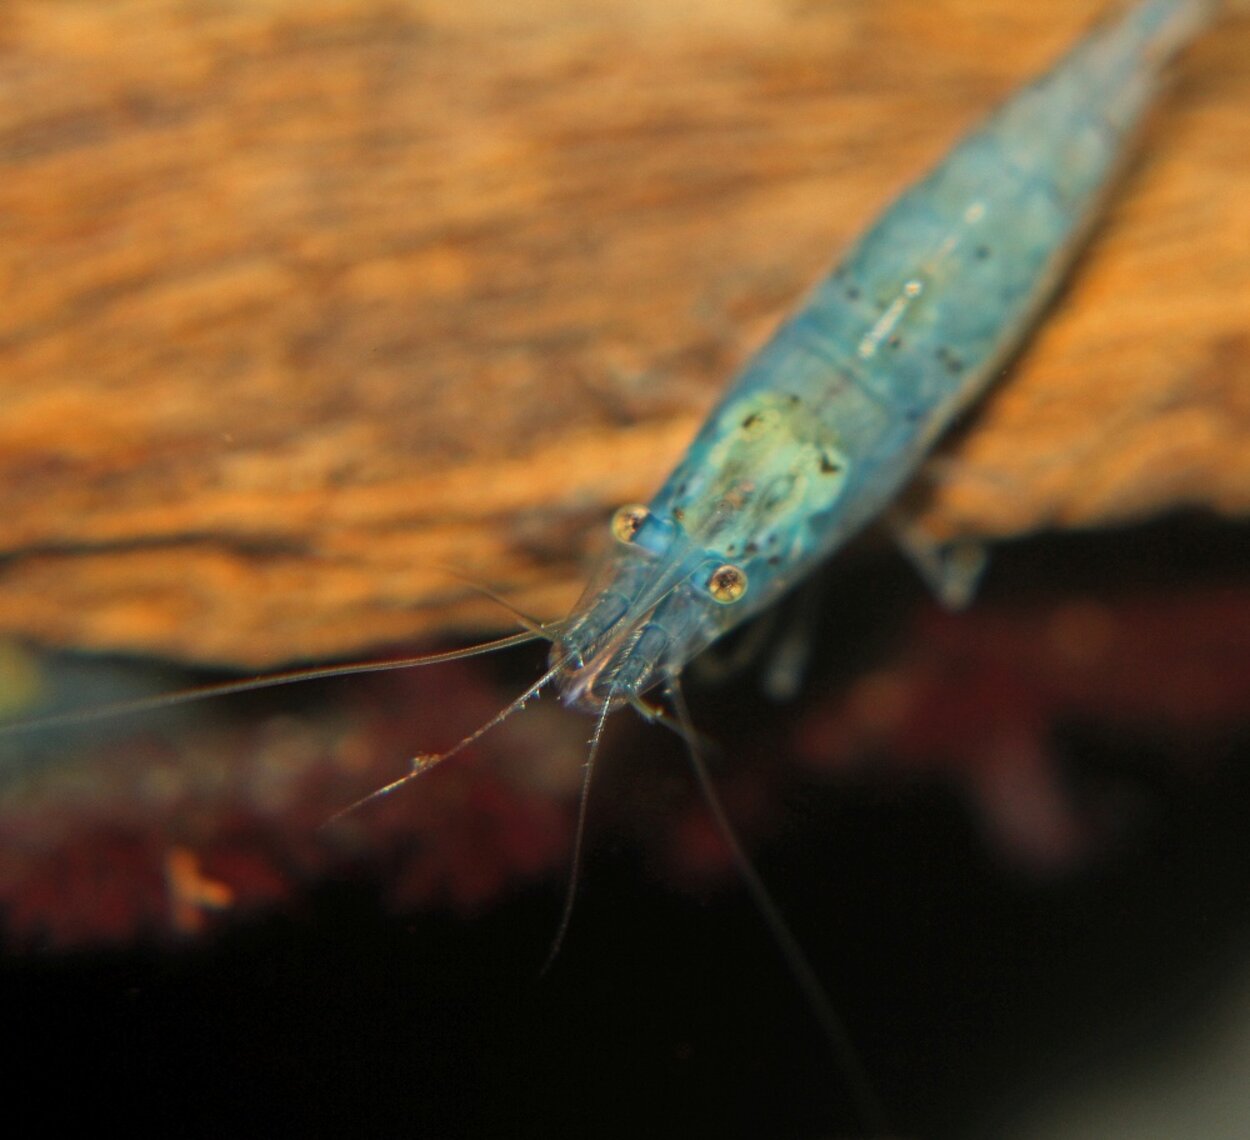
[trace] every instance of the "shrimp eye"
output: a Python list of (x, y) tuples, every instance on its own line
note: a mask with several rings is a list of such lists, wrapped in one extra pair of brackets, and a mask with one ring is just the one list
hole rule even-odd
[(714, 569), (707, 582), (707, 588), (714, 601), (723, 604), (730, 604), (739, 600), (746, 592), (748, 583), (747, 574), (739, 567), (732, 564), (724, 564)]
[(649, 512), (645, 506), (638, 504), (630, 504), (619, 508), (614, 514), (611, 521), (611, 532), (616, 539), (623, 543), (629, 543), (633, 541), (643, 523), (647, 519)]

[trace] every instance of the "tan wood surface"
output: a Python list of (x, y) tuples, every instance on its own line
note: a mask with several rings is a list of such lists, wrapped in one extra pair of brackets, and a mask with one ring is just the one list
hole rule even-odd
[[(546, 618), (568, 606), (613, 505), (650, 496), (730, 372), (879, 209), (1003, 94), (1048, 63), (1089, 21), (1085, 1), (912, 0), (520, 0), (114, 0), (68, 4), (15, 0), (0, 27), (0, 631), (54, 643), (253, 665), (355, 652), (422, 633), (506, 625), (506, 616), (442, 569), (475, 575)], [(1076, 278), (1009, 377), (934, 461), (924, 520), (936, 534), (1017, 535), (1040, 529), (1108, 526), (1194, 504), (1236, 519), (1250, 507), (1250, 18), (1237, 15), (1188, 54)]]

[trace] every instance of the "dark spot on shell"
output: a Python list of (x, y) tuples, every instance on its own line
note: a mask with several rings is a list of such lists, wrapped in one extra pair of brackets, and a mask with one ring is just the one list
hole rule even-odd
[(680, 521), (684, 520), (685, 514), (684, 509), (676, 505), (672, 510), (672, 515), (675, 520), (680, 522)]
[(802, 402), (798, 395), (792, 393), (787, 397), (791, 406), (796, 406)]
[(758, 422), (760, 418), (759, 414), (752, 412), (743, 419), (740, 426), (744, 429), (748, 429)]
[(768, 565), (775, 567), (781, 564), (781, 558), (777, 555), (773, 555), (767, 559)]
[(887, 341), (887, 345), (889, 348), (896, 349), (900, 347), (902, 343), (902, 338), (896, 335), (890, 337)]
[(744, 548), (744, 553), (748, 555), (753, 555), (757, 553), (759, 549), (758, 544), (754, 541), (749, 541)]
[(964, 365), (962, 361), (953, 356), (946, 357), (946, 368), (951, 375), (957, 375), (963, 371)]
[(852, 285), (846, 289), (846, 294), (847, 298), (853, 301), (859, 299), (861, 295), (860, 289), (856, 286)]
[(978, 245), (974, 251), (974, 255), (977, 260), (983, 261), (989, 258), (991, 252), (989, 247), (985, 245)]
[(820, 459), (820, 471), (825, 474), (830, 474), (839, 473), (842, 469), (841, 465), (822, 453)]

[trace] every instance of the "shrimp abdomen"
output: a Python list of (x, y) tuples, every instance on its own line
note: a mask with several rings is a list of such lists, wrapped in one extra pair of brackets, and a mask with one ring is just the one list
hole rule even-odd
[[(729, 557), (763, 540), (743, 528), (767, 522), (774, 547), (787, 555), (750, 568), (760, 602), (801, 575), (887, 504), (957, 413), (980, 394), (1025, 335), (1079, 244), (1161, 79), (1166, 62), (1203, 23), (1212, 6), (1200, 0), (1147, 0), (1117, 20), (1099, 25), (1045, 74), (1010, 97), (926, 176), (893, 202), (734, 382), (651, 507), (675, 518), (695, 517), (710, 491), (732, 504), (721, 457), (744, 453), (743, 432), (758, 431), (761, 412), (768, 412), (776, 439), (766, 441), (768, 465), (737, 481), (744, 487), (796, 482), (807, 489), (828, 487), (828, 495), (808, 494), (792, 517), (745, 518), (741, 535), (721, 520), (718, 533), (735, 538)], [(836, 477), (826, 484), (807, 470), (827, 456), (836, 456)]]

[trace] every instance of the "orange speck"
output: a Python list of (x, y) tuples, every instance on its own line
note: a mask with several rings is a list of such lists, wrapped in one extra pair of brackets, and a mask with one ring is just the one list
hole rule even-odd
[(226, 883), (206, 877), (202, 872), (198, 856), (187, 848), (173, 847), (167, 853), (165, 859), (165, 875), (169, 896), (172, 923), (175, 929), (184, 934), (195, 934), (203, 929), (205, 922), (205, 910), (220, 911), (229, 907), (234, 902), (234, 892)]

